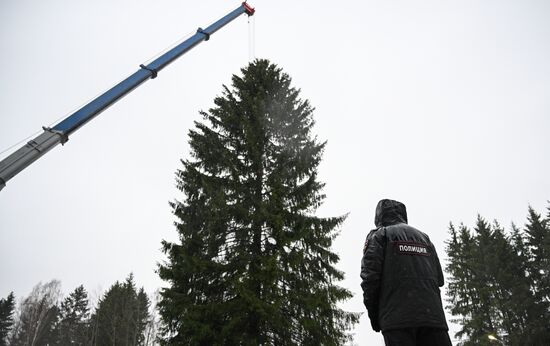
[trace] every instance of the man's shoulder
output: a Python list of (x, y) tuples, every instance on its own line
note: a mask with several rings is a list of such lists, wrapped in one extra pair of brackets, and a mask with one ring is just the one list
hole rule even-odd
[(430, 238), (427, 234), (423, 232), (418, 229), (411, 226), (410, 226), (418, 235), (421, 238), (427, 243), (431, 243)]
[(367, 250), (370, 243), (372, 243), (373, 239), (376, 238), (375, 242), (380, 243), (385, 235), (385, 228), (383, 227), (378, 227), (378, 228), (371, 230), (366, 237), (363, 249), (363, 253), (365, 254)]
[(423, 242), (430, 243), (430, 239), (427, 234), (412, 226), (408, 224), (402, 223), (387, 227), (388, 236), (395, 236), (399, 238), (404, 237), (409, 237), (413, 238), (417, 240), (422, 240)]
[(367, 238), (371, 238), (376, 232), (380, 230), (380, 228), (377, 228), (372, 230), (367, 234)]
[(371, 230), (368, 234), (366, 238), (367, 240), (371, 239), (375, 237), (380, 237), (384, 236), (386, 231), (386, 227), (378, 227), (378, 228)]

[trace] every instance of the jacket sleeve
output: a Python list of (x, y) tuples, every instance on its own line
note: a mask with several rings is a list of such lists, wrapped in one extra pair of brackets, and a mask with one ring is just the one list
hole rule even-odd
[(361, 285), (363, 292), (363, 300), (368, 312), (372, 327), (376, 332), (380, 331), (378, 316), (379, 304), (379, 297), (384, 257), (385, 239), (384, 229), (380, 229), (371, 232), (367, 237), (364, 248), (361, 266), (361, 276), (362, 280)]

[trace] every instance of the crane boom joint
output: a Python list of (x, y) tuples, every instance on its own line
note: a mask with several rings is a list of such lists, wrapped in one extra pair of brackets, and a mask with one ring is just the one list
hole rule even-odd
[(200, 27), (197, 29), (197, 33), (199, 33), (205, 35), (205, 41), (208, 41), (210, 38), (210, 34), (205, 31)]
[(142, 64), (140, 64), (140, 68), (147, 70), (151, 72), (151, 79), (153, 79), (157, 77), (158, 73), (159, 72), (155, 69), (150, 68)]
[(61, 131), (52, 129), (53, 128), (43, 126), (42, 129), (45, 131), (55, 134), (59, 135), (61, 140), (60, 143), (63, 145), (69, 140), (68, 135)]

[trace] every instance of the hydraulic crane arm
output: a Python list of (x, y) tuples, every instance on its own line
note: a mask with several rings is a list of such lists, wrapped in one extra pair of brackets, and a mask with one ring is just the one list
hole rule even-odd
[(239, 7), (209, 26), (205, 29), (199, 28), (195, 34), (159, 57), (146, 66), (140, 64), (140, 69), (130, 76), (90, 102), (51, 128), (43, 128), (44, 132), (39, 135), (0, 162), (0, 190), (5, 186), (6, 182), (46, 153), (58, 144), (64, 144), (68, 139), (70, 135), (110, 106), (147, 80), (155, 78), (159, 71), (203, 41), (207, 41), (211, 35), (244, 13), (250, 16), (256, 11), (244, 1)]

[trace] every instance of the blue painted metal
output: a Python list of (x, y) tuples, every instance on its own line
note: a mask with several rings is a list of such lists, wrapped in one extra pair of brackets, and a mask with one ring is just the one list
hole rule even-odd
[(150, 78), (155, 78), (157, 73), (185, 53), (203, 41), (207, 40), (210, 36), (227, 24), (239, 16), (244, 13), (251, 15), (255, 12), (245, 2), (239, 7), (209, 26), (205, 29), (200, 29), (191, 37), (170, 50), (146, 66), (145, 66), (118, 84), (78, 110), (56, 125), (51, 129), (68, 136), (141, 84)]
[(60, 122), (52, 128), (44, 128), (44, 132), (31, 140), (16, 151), (0, 161), (0, 191), (5, 186), (6, 182), (57, 145), (65, 143), (71, 134), (134, 89), (147, 80), (155, 78), (162, 69), (182, 55), (203, 41), (208, 40), (211, 35), (239, 16), (244, 13), (250, 16), (256, 11), (244, 1), (239, 7), (203, 30), (199, 28), (196, 34), (162, 55), (146, 66), (141, 65), (139, 70), (109, 90), (93, 100)]

